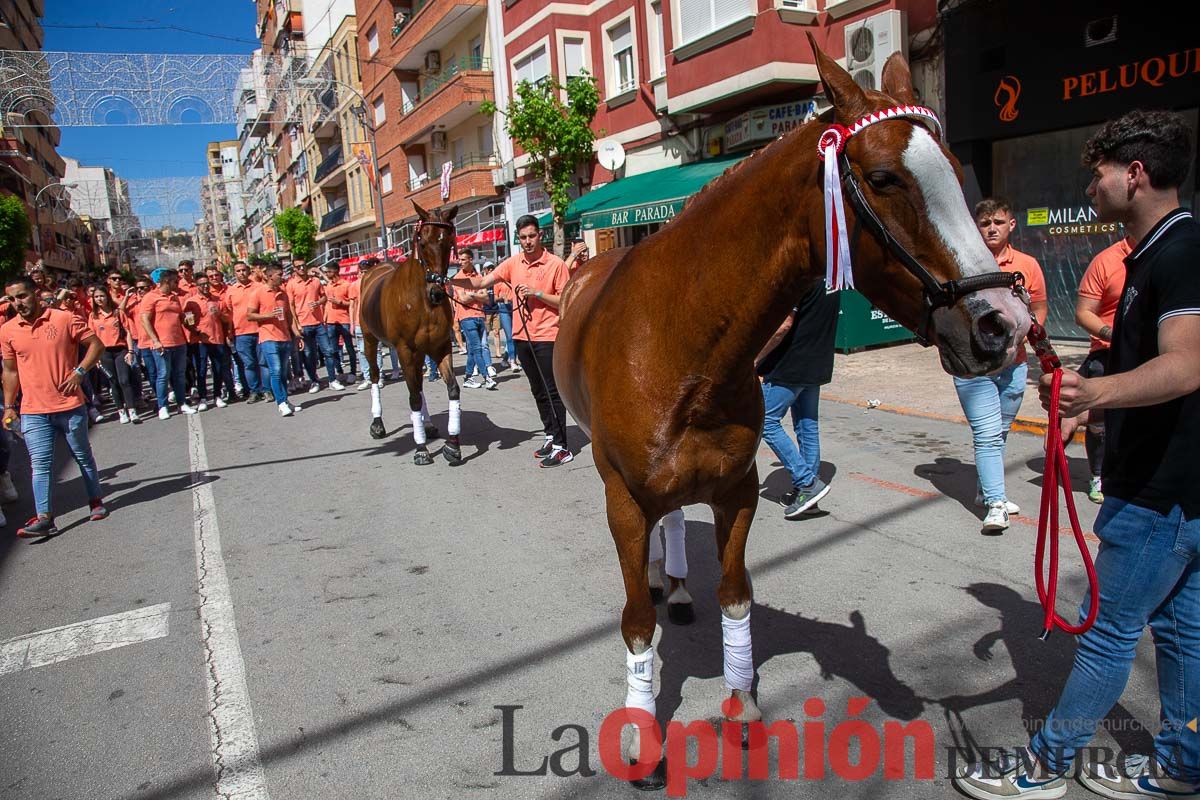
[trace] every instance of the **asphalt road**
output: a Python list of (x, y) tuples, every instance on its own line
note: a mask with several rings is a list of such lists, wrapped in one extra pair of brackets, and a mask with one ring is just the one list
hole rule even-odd
[[(10, 531), (29, 514), (27, 501), (6, 508), (11, 523), (0, 541), (0, 796), (10, 798), (204, 798), (218, 791), (244, 798), (635, 797), (634, 790), (603, 772), (597, 744), (601, 721), (624, 700), (624, 650), (618, 630), (623, 593), (589, 449), (556, 471), (538, 469), (530, 453), (541, 441), (525, 378), (503, 375), (499, 392), (464, 391), (464, 466), (414, 467), (403, 389), (393, 384), (383, 390), (389, 438), (370, 440), (367, 392), (302, 396), (303, 412), (284, 420), (267, 404), (208, 411), (197, 418), (94, 427), (93, 441), (113, 512), (106, 522), (84, 522), (82, 487), (75, 466), (60, 460), (59, 523), (65, 534), (37, 544), (14, 539)], [(1061, 633), (1042, 644), (1032, 570), (1035, 524), (1023, 517), (1002, 537), (983, 537), (974, 507), (969, 431), (956, 424), (823, 404), (823, 471), (834, 485), (818, 516), (789, 523), (773, 501), (787, 486), (787, 477), (764, 447), (758, 463), (765, 484), (747, 554), (757, 601), (751, 616), (760, 705), (768, 721), (822, 722), (831, 743), (853, 697), (870, 698), (860, 716), (878, 733), (887, 721), (928, 721), (936, 741), (934, 778), (915, 779), (911, 745), (906, 779), (885, 780), (879, 767), (862, 780), (846, 780), (827, 766), (824, 779), (771, 780), (692, 780), (689, 797), (955, 797), (945, 776), (954, 744), (1013, 745), (1048, 711), (1071, 663), (1073, 642)], [(688, 509), (688, 553), (698, 621), (686, 628), (661, 620), (656, 683), (660, 716), (679, 721), (715, 720), (723, 697), (712, 517), (706, 508)], [(1152, 650), (1145, 640), (1128, 689), (1100, 743), (1145, 749), (1158, 716)], [(14, 638), (142, 609), (157, 621), (152, 634), (141, 621), (127, 643), (73, 631), (43, 666), (13, 660)], [(1032, 513), (1041, 461), (1038, 438), (1015, 433), (1009, 442), (1009, 495)], [(513, 770), (534, 771), (548, 754), (577, 744), (580, 732), (567, 724), (583, 726), (592, 776), (501, 775), (508, 726)], [(1077, 557), (1068, 553), (1060, 609), (1068, 615), (1083, 593)], [(437, 425), (446, 426), (442, 383), (427, 392)], [(29, 472), (18, 447), (13, 470), (27, 499)], [(559, 759), (564, 772), (577, 767), (578, 749)], [(55, 649), (34, 635), (29, 654)], [(825, 713), (814, 717), (810, 697), (824, 701)], [(1095, 508), (1079, 495), (1088, 527)]]

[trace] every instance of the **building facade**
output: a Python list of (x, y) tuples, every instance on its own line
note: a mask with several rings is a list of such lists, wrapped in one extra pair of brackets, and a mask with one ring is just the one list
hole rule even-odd
[(209, 174), (201, 180), (201, 204), (204, 216), (203, 230), (208, 249), (212, 251), (217, 259), (225, 263), (248, 256), (244, 241), (239, 241), (236, 235), (237, 231), (244, 226), (245, 208), (242, 192), (241, 162), (240, 157), (241, 143), (237, 140), (209, 142), (206, 149), (206, 162)]
[(110, 168), (99, 166), (92, 167), (81, 165), (76, 159), (64, 157), (64, 183), (69, 186), (72, 210), (86, 221), (86, 226), (92, 235), (99, 258), (97, 262), (109, 267), (117, 264), (121, 243), (140, 233), (140, 221), (133, 213), (127, 183)]

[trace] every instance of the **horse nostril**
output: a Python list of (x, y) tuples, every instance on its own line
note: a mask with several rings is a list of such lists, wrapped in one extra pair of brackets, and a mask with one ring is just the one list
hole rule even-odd
[(1006, 350), (1015, 330), (1015, 325), (999, 310), (994, 309), (979, 316), (976, 321), (976, 331), (978, 344), (984, 349), (995, 352)]

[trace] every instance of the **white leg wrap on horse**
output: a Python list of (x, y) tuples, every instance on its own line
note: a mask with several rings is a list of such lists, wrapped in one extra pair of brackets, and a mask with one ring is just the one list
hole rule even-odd
[(652, 646), (638, 656), (627, 651), (626, 657), (627, 665), (627, 693), (625, 706), (643, 709), (653, 716), (656, 712), (655, 698), (653, 692), (654, 650)]
[(664, 560), (664, 554), (662, 538), (657, 523), (651, 530), (649, 536), (649, 554), (648, 559), (651, 563)]
[(381, 417), (382, 413), (381, 392), (381, 383), (375, 383), (370, 385), (371, 399), (371, 412), (373, 418)]
[[(461, 404), (460, 400), (450, 400), (449, 403), (447, 430), (448, 435), (455, 436), (460, 433), (461, 409)], [(423, 404), (423, 414), (425, 410)]]
[(430, 417), (424, 393), (422, 391), (421, 396), (421, 414), (424, 421), (427, 422), (430, 420)]
[(424, 424), (424, 420), (420, 411), (412, 411), (410, 415), (413, 427), (413, 434), (415, 442), (418, 446), (426, 445), (426, 433)]
[(751, 689), (754, 672), (750, 625), (750, 613), (741, 619), (733, 619), (722, 613), (722, 635), (724, 654), (724, 678), (726, 687), (731, 690), (736, 689), (747, 691)]
[(665, 569), (668, 576), (676, 578), (687, 578), (688, 570), (685, 539), (685, 521), (683, 509), (678, 509), (663, 517), (663, 524), (666, 541), (666, 558)]

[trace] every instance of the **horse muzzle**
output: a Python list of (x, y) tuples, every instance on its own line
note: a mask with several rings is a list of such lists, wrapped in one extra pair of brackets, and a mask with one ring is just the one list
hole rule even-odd
[(1021, 298), (1008, 288), (983, 289), (962, 300), (960, 308), (939, 310), (935, 317), (935, 326), (942, 365), (947, 372), (958, 377), (972, 377), (992, 373), (1011, 365), (1018, 357), (1021, 343), (1028, 332), (1031, 320), (1028, 307)]

